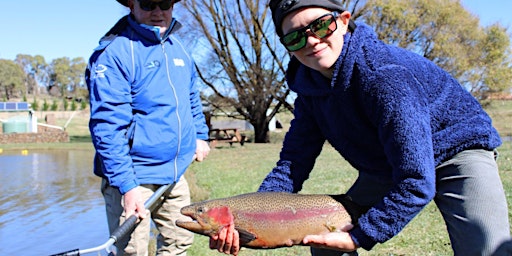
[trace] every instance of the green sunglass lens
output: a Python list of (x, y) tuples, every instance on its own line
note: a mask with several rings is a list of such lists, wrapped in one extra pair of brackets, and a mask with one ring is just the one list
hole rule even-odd
[(307, 31), (309, 30), (318, 38), (324, 38), (332, 34), (337, 28), (336, 19), (338, 13), (334, 12), (325, 15), (315, 20), (305, 27), (285, 35), (281, 39), (281, 41), (286, 48), (290, 51), (296, 51), (302, 48), (306, 45), (308, 36)]
[(282, 40), (283, 44), (285, 45), (288, 50), (293, 51), (297, 50), (303, 47), (304, 47), (306, 41), (306, 37), (304, 33), (300, 33), (299, 31), (295, 31), (283, 37)]
[(329, 28), (332, 23), (332, 21), (331, 17), (326, 18), (328, 19), (322, 20), (317, 20), (317, 23), (313, 24), (312, 23), (311, 30), (317, 37), (322, 38), (323, 38), (331, 34), (333, 32)]

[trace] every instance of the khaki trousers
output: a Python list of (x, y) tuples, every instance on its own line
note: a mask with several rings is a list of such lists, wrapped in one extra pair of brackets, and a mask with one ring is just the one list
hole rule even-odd
[[(176, 226), (174, 222), (178, 219), (187, 219), (188, 217), (181, 215), (180, 210), (183, 207), (190, 204), (190, 193), (187, 181), (182, 177), (171, 191), (167, 191), (156, 203), (160, 205), (151, 213), (151, 218), (146, 218), (140, 222), (131, 235), (121, 238), (116, 242), (117, 256), (122, 255), (148, 255), (148, 247), (150, 239), (151, 220), (154, 224), (159, 232), (157, 236), (157, 255), (186, 255), (186, 250), (192, 245), (194, 235), (189, 231)], [(110, 233), (111, 233), (125, 221), (126, 216), (124, 215), (123, 198), (118, 189), (110, 186), (106, 180), (103, 180), (101, 190), (105, 200), (107, 217)], [(145, 201), (158, 189), (159, 185), (142, 185), (137, 189), (140, 189)]]

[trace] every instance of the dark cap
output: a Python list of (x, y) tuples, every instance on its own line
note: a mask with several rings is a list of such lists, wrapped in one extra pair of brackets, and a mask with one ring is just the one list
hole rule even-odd
[[(123, 5), (127, 7), (128, 7), (128, 0), (118, 0), (116, 1)], [(175, 0), (174, 2), (176, 3), (180, 1), (181, 0)]]
[(283, 36), (282, 26), (282, 22), (285, 16), (292, 12), (301, 8), (308, 7), (319, 7), (334, 11), (338, 11), (341, 13), (346, 10), (342, 6), (341, 2), (336, 0), (271, 0), (269, 5), (272, 13), (272, 16), (276, 31), (279, 36)]
[(123, 5), (127, 7), (128, 7), (128, 0), (118, 0), (116, 1)]

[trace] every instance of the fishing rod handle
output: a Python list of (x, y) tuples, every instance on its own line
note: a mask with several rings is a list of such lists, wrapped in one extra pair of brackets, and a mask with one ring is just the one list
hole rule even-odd
[(112, 233), (110, 237), (114, 239), (116, 241), (120, 238), (132, 232), (132, 231), (135, 227), (136, 226), (138, 217), (135, 215), (131, 215), (130, 217), (123, 222), (121, 226), (120, 226)]
[[(116, 241), (122, 237), (132, 232), (135, 227), (136, 226), (138, 217), (135, 215), (131, 215), (128, 219), (111, 234), (110, 238), (114, 239)], [(152, 207), (161, 195), (162, 196), (165, 192), (166, 191), (171, 189), (175, 186), (175, 182), (170, 184), (164, 185), (162, 186), (146, 201), (144, 206), (148, 209)]]
[(74, 255), (79, 256), (80, 254), (79, 249), (76, 249), (72, 250), (55, 254), (49, 255), (52, 256), (76, 256)]

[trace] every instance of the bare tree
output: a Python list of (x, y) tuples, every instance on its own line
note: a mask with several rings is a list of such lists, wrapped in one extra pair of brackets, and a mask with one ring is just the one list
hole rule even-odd
[[(294, 98), (285, 81), (285, 72), (289, 57), (276, 34), (267, 0), (198, 0), (181, 2), (185, 8), (186, 12), (180, 20), (187, 29), (180, 30), (183, 36), (188, 37), (190, 42), (194, 42), (193, 50), (198, 57), (198, 70), (201, 80), (209, 89), (204, 98), (214, 111), (222, 113), (230, 117), (249, 121), (253, 125), (255, 133), (255, 142), (260, 143), (268, 142), (268, 125), (271, 119), (281, 110), (293, 111), (293, 105), (289, 102)], [(366, 1), (342, 0), (344, 5), (351, 6), (353, 11), (360, 12), (355, 8)]]
[(220, 112), (230, 117), (245, 120), (251, 123), (254, 128), (256, 144), (268, 142), (268, 124), (277, 112), (285, 108), (292, 110), (292, 106), (286, 101), (291, 91), (286, 87), (284, 79), (285, 64), (288, 59), (288, 54), (281, 46), (275, 34), (267, 1), (257, 0), (198, 0), (196, 1), (181, 1), (188, 12), (181, 20), (188, 29), (181, 29), (182, 33), (187, 32), (184, 36), (193, 37), (195, 44), (193, 48), (195, 52), (201, 58), (197, 58), (198, 72), (202, 81), (209, 89), (204, 98), (215, 112)]

